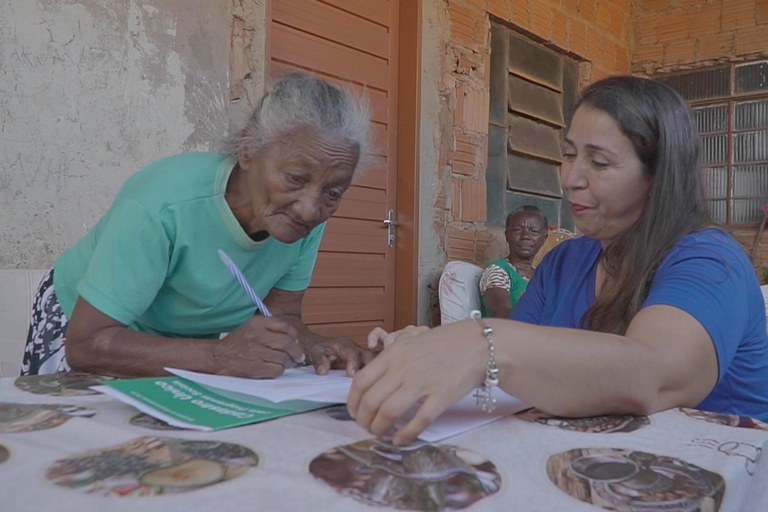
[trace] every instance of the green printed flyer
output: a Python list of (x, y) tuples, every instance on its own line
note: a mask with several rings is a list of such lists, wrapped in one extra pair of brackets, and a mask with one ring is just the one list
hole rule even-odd
[(299, 413), (327, 406), (331, 404), (298, 400), (286, 401), (279, 404), (255, 397), (206, 388), (195, 383), (175, 376), (106, 381), (95, 389), (131, 405), (143, 412), (177, 427), (208, 431), (230, 428)]

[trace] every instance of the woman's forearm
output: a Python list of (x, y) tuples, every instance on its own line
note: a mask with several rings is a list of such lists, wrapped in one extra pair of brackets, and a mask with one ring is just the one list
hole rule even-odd
[(496, 356), (500, 370), (500, 386), (506, 391), (553, 414), (568, 416), (586, 416), (607, 413), (625, 413), (644, 414), (657, 407), (660, 379), (654, 372), (655, 351), (643, 342), (616, 335), (583, 330), (536, 326), (518, 322), (495, 322), (491, 320), (497, 340)]
[[(695, 405), (704, 398), (714, 384), (717, 373), (716, 360), (709, 339), (697, 331), (697, 323), (684, 334), (680, 326), (675, 334), (670, 328), (673, 315), (678, 327), (686, 322), (682, 317), (685, 313), (670, 309), (646, 315), (646, 319), (640, 321), (641, 326), (629, 331), (630, 337), (584, 330), (537, 326), (519, 322), (495, 319), (484, 319), (494, 330), (497, 363), (500, 370), (500, 387), (509, 393), (550, 413), (565, 416), (584, 416), (608, 413), (644, 414), (677, 405)], [(480, 343), (484, 341), (475, 322), (464, 322), (461, 334), (447, 331), (446, 335), (466, 336)]]
[(131, 330), (121, 326), (114, 326), (100, 329), (84, 339), (67, 338), (67, 360), (73, 370), (117, 377), (134, 377), (166, 375), (165, 367), (173, 367), (208, 373), (218, 373), (212, 351), (214, 340), (159, 337)]

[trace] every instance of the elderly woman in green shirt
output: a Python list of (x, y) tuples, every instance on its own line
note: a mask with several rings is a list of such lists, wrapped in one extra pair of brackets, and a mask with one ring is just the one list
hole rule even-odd
[[(119, 377), (162, 375), (166, 366), (208, 373), (260, 378), (279, 376), (285, 368), (309, 361), (320, 374), (339, 364), (351, 374), (372, 358), (372, 353), (345, 338), (327, 338), (311, 332), (301, 320), (302, 299), (310, 280), (326, 220), (336, 211), (366, 152), (369, 117), (366, 106), (342, 88), (302, 74), (290, 74), (275, 82), (263, 97), (245, 127), (234, 136), (227, 152), (192, 152), (168, 157), (152, 163), (126, 180), (108, 211), (82, 239), (61, 254), (38, 288), (22, 368), (22, 375), (76, 370)], [(219, 249), (231, 257), (271, 313), (259, 311), (219, 258)]]
[(547, 239), (548, 220), (540, 209), (531, 205), (524, 205), (510, 213), (506, 219), (505, 236), (509, 249), (508, 256), (490, 262), (484, 270), (479, 284), (481, 297), (482, 313), (484, 317), (508, 318), (511, 314), (525, 290), (534, 270), (533, 259)]

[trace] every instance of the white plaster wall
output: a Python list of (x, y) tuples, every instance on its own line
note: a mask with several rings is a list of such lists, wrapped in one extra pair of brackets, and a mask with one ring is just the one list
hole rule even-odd
[(105, 210), (125, 178), (154, 159), (186, 150), (207, 150), (223, 139), (229, 126), (228, 75), (231, 0), (1, 0), (0, 11), (0, 269), (48, 268), (58, 253), (85, 233)]
[(420, 103), (419, 199), (418, 268), (418, 325), (430, 325), (430, 302), (429, 284), (436, 282), (445, 261), (445, 253), (439, 235), (436, 231), (434, 223), (435, 204), (441, 184), (438, 175), (438, 158), (441, 141), (440, 116), (440, 69), (442, 41), (446, 36), (445, 32), (449, 26), (447, 8), (444, 2), (431, 0), (424, 0), (422, 7), (422, 37)]
[[(241, 126), (263, 88), (263, 66), (265, 42), (265, 0), (212, 0), (0, 0), (0, 376), (18, 375), (33, 297), (42, 274), (62, 250), (81, 237), (100, 217), (125, 179), (153, 159), (183, 151), (216, 149), (231, 127)], [(229, 101), (229, 59), (232, 14), (246, 20), (250, 38), (244, 50), (250, 60), (246, 76), (234, 78), (243, 79), (243, 94), (239, 100)]]

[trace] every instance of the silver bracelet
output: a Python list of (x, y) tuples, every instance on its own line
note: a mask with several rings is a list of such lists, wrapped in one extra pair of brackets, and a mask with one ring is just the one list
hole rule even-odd
[(496, 363), (495, 354), (495, 348), (493, 338), (493, 329), (483, 321), (480, 311), (474, 310), (470, 312), (470, 317), (476, 320), (481, 327), (483, 336), (485, 337), (489, 347), (489, 358), (486, 367), (485, 378), (480, 387), (476, 389), (474, 396), (476, 399), (476, 403), (484, 412), (491, 413), (496, 409), (496, 400), (492, 395), (492, 389), (498, 385), (499, 381), (499, 370)]

